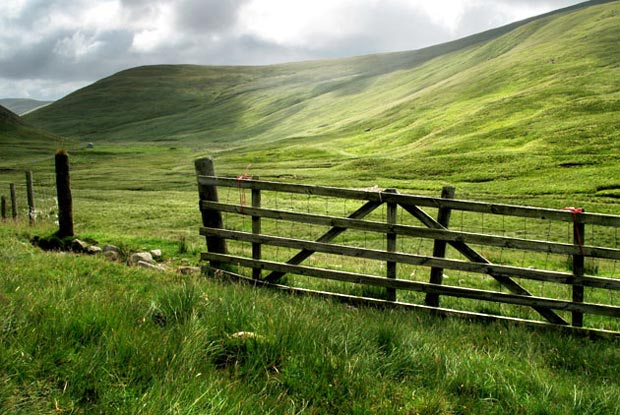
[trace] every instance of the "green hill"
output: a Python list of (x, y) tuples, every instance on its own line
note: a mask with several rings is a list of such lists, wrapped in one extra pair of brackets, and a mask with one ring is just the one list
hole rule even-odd
[(38, 157), (53, 155), (54, 150), (63, 142), (58, 136), (34, 127), (30, 126), (26, 123), (17, 115), (8, 109), (0, 105), (0, 147), (1, 151), (0, 160), (0, 169), (11, 169), (23, 167), (24, 161), (30, 161)]
[(11, 126), (15, 126), (23, 124), (22, 120), (20, 119), (18, 115), (14, 113), (10, 110), (0, 105), (0, 126), (5, 127)]
[(59, 134), (101, 143), (123, 144), (139, 142), (188, 147), (218, 156), (224, 168), (238, 171), (249, 162), (264, 177), (293, 174), (300, 178), (358, 185), (373, 180), (422, 190), (443, 183), (475, 184), (478, 191), (494, 193), (590, 193), (620, 185), (617, 144), (620, 118), (620, 94), (617, 81), (620, 77), (620, 2), (597, 0), (442, 45), (415, 51), (332, 60), (257, 67), (154, 66), (131, 69), (103, 79), (25, 117), (30, 122)]

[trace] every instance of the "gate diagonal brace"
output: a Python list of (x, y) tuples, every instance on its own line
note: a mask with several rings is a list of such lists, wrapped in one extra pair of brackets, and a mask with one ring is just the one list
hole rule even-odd
[[(369, 201), (346, 218), (351, 219), (362, 219), (383, 204), (383, 202)], [(316, 240), (316, 242), (327, 243), (331, 241), (348, 229), (343, 227), (332, 227), (332, 228)], [(286, 262), (287, 264), (298, 265), (317, 251), (304, 249)], [(264, 281), (269, 282), (276, 282), (285, 275), (285, 273), (273, 271), (264, 278)]]
[[(415, 217), (427, 227), (435, 229), (448, 230), (446, 228), (417, 206), (403, 204), (399, 203), (402, 208)], [(463, 242), (455, 241), (447, 241), (450, 245), (461, 253), (470, 261), (480, 263), (492, 264), (490, 261)], [(509, 277), (490, 272), (488, 274), (505, 287), (515, 294), (530, 296), (533, 295), (519, 284)], [(568, 325), (570, 324), (551, 309), (543, 307), (532, 306), (535, 310), (548, 321), (555, 324)]]

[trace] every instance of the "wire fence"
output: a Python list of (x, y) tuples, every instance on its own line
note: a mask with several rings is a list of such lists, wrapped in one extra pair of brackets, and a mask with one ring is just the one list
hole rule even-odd
[[(58, 219), (55, 177), (53, 173), (33, 173), (29, 170), (13, 169), (0, 169), (0, 196), (5, 202), (2, 219), (6, 221), (11, 220), (20, 223), (22, 222), (27, 223), (32, 220), (38, 222), (55, 223)], [(27, 172), (30, 172), (32, 180), (32, 191), (33, 199), (29, 201), (28, 193), (29, 193), (28, 177)], [(13, 188), (14, 192), (10, 190)]]

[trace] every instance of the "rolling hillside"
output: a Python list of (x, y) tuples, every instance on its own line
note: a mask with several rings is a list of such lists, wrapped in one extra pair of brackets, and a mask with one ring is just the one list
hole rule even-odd
[[(618, 147), (620, 112), (620, 5), (619, 1), (599, 1), (586, 3), (457, 41), (416, 51), (333, 60), (258, 67), (154, 66), (131, 69), (106, 78), (26, 117), (29, 122), (62, 135), (108, 144), (149, 143), (189, 147), (218, 156), (224, 165), (235, 171), (249, 163), (265, 177), (276, 176), (285, 170), (300, 178), (364, 184), (373, 179), (416, 189), (435, 188), (438, 183), (476, 184), (483, 192), (529, 194), (615, 192), (620, 183)], [(548, 177), (541, 188), (540, 176)]]
[(30, 126), (26, 123), (16, 114), (4, 107), (0, 105), (0, 146), (1, 150), (0, 161), (0, 169), (20, 167), (23, 160), (32, 160), (37, 157), (53, 155), (54, 150), (63, 142), (60, 137), (45, 131)]

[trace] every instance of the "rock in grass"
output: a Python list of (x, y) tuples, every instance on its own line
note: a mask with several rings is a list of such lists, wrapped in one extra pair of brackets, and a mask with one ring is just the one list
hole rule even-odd
[(167, 270), (166, 269), (163, 265), (159, 265), (142, 261), (138, 261), (135, 266), (142, 268), (161, 272), (165, 272)]
[(231, 334), (229, 338), (234, 339), (241, 341), (246, 341), (251, 340), (260, 341), (265, 339), (263, 338), (265, 337), (253, 332), (241, 331)]
[(115, 262), (119, 261), (120, 258), (119, 253), (118, 253), (114, 251), (105, 251), (105, 247), (103, 253), (105, 257), (109, 260), (113, 262)]
[(89, 247), (89, 244), (79, 239), (74, 239), (71, 243), (71, 251), (72, 251), (76, 253), (86, 253)]
[(118, 254), (120, 254), (120, 249), (114, 245), (106, 244), (103, 248), (103, 252), (115, 252)]
[(190, 266), (179, 266), (177, 269), (177, 273), (184, 275), (197, 275), (201, 273), (201, 269), (200, 267)]
[(155, 262), (152, 256), (149, 252), (138, 252), (140, 253), (135, 253), (130, 256), (129, 260), (129, 264), (132, 265), (136, 265), (140, 262), (144, 262), (150, 264), (155, 264)]
[(162, 251), (159, 249), (152, 249), (154, 250), (150, 250), (149, 252), (155, 261), (160, 261), (162, 258)]
[(99, 254), (103, 252), (102, 248), (99, 247), (95, 245), (92, 245), (87, 247), (86, 252), (87, 253), (91, 255), (94, 255)]

